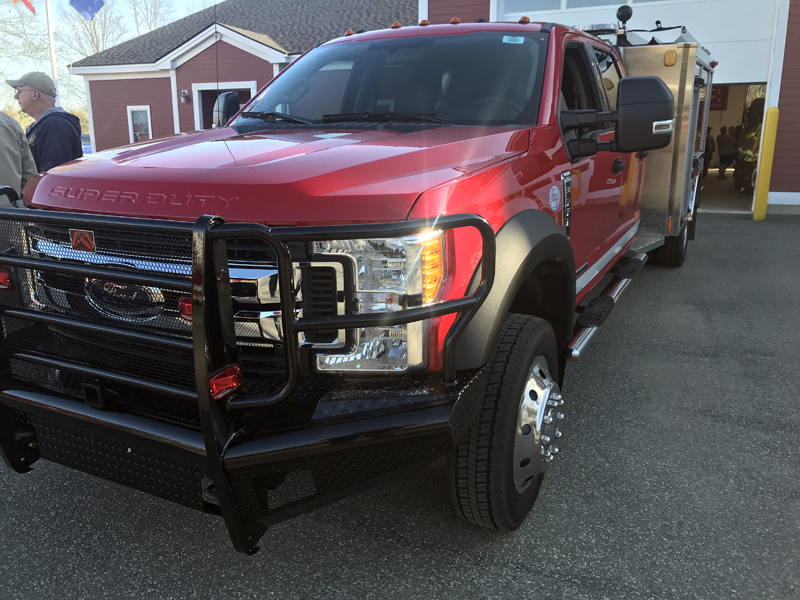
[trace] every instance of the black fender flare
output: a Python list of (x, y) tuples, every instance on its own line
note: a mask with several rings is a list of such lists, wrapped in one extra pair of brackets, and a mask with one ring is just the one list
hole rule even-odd
[[(563, 326), (555, 327), (559, 350), (565, 349), (571, 336), (575, 309), (575, 261), (571, 245), (563, 230), (549, 214), (532, 209), (520, 212), (507, 221), (495, 235), (496, 253), (495, 278), (488, 296), (457, 341), (455, 351), (455, 367), (456, 371), (477, 368), (487, 363), (499, 329), (520, 289), (535, 269), (544, 263), (551, 262), (559, 263), (568, 282), (566, 291), (569, 301), (563, 308)], [(479, 284), (481, 268), (479, 263), (469, 288), (472, 292)]]

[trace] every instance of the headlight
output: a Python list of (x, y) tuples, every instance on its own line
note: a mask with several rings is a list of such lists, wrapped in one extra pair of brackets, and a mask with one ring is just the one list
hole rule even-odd
[[(403, 238), (383, 239), (336, 240), (315, 242), (315, 254), (347, 256), (352, 260), (356, 283), (356, 312), (360, 314), (401, 311), (407, 308), (429, 304), (438, 300), (446, 275), (444, 235), (440, 230)], [(427, 320), (400, 325), (361, 328), (356, 331), (355, 351), (346, 355), (318, 355), (317, 367), (320, 371), (403, 372), (424, 366), (427, 330)]]

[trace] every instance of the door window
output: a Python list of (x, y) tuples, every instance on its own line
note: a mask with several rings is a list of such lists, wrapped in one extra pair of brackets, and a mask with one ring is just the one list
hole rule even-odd
[(596, 60), (601, 82), (604, 89), (608, 104), (610, 110), (616, 110), (617, 106), (617, 96), (620, 78), (620, 73), (612, 55), (591, 46), (591, 50)]
[[(583, 44), (575, 44), (566, 46), (564, 53), (564, 60), (559, 105), (559, 114), (563, 111), (588, 110), (603, 110), (600, 100), (600, 91)], [(588, 135), (603, 128), (602, 123), (577, 129), (562, 130), (566, 142)]]

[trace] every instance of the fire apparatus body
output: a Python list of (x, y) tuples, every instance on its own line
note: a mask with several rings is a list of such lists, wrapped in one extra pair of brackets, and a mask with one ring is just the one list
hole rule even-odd
[[(672, 148), (673, 95), (660, 78), (627, 76), (615, 48), (593, 35), (555, 24), (478, 23), (396, 28), (347, 36), (317, 47), (287, 68), (223, 128), (99, 153), (52, 170), (25, 187), (24, 201), (31, 209), (0, 210), (0, 306), (3, 328), (0, 397), (0, 452), (11, 469), (25, 473), (38, 458), (53, 461), (223, 517), (236, 549), (251, 554), (268, 526), (448, 454), (453, 505), (472, 523), (504, 530), (516, 529), (531, 509), (561, 437), (565, 407), (561, 392), (567, 357), (579, 353), (648, 256), (629, 253), (644, 220), (645, 162)], [(576, 309), (609, 273), (613, 280), (576, 318)], [(606, 84), (599, 61), (608, 61), (619, 78)], [(236, 99), (221, 96), (219, 112), (238, 111)]]

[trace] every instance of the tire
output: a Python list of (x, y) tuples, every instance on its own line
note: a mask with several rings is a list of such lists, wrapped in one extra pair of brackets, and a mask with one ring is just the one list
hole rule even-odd
[(688, 234), (688, 240), (692, 242), (695, 238), (698, 214), (697, 206), (695, 208), (692, 215), (692, 220), (687, 224)]
[[(448, 472), (452, 505), (457, 514), (468, 521), (477, 525), (502, 531), (512, 531), (521, 525), (538, 497), (546, 467), (558, 450), (554, 442), (561, 437), (558, 427), (564, 416), (555, 409), (563, 403), (558, 385), (559, 377), (558, 349), (554, 332), (549, 323), (541, 319), (525, 315), (512, 314), (508, 316), (501, 327), (488, 367), (490, 371), (479, 420), (473, 424), (466, 438), (450, 452)], [(532, 396), (538, 396), (538, 404), (531, 401)]]
[(662, 265), (670, 267), (680, 267), (684, 262), (686, 257), (688, 245), (688, 228), (684, 226), (678, 236), (666, 237), (664, 246), (661, 248), (660, 257), (660, 261)]

